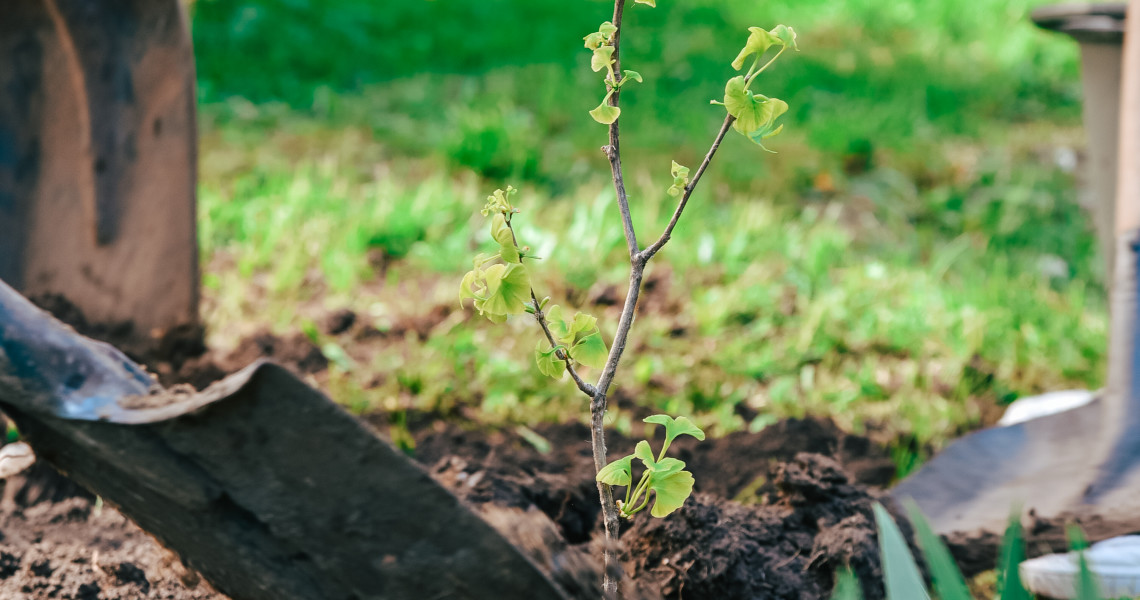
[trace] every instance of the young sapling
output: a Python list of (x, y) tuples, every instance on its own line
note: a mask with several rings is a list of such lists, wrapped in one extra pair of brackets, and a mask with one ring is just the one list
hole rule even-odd
[[(680, 434), (704, 439), (704, 433), (686, 417), (650, 416), (644, 421), (665, 426), (666, 440), (656, 457), (648, 441), (639, 442), (634, 453), (607, 464), (603, 422), (607, 406), (607, 395), (626, 346), (648, 261), (668, 242), (692, 194), (730, 127), (760, 146), (783, 129), (775, 121), (789, 109), (784, 101), (751, 91), (754, 81), (788, 49), (798, 50), (795, 30), (782, 24), (770, 30), (752, 27), (746, 44), (730, 65), (739, 72), (748, 64), (747, 72), (727, 80), (723, 100), (711, 102), (725, 107), (727, 115), (701, 165), (690, 176), (690, 169), (673, 161), (670, 168), (672, 183), (666, 193), (678, 200), (669, 222), (654, 242), (642, 248), (637, 240), (624, 183), (619, 142), (620, 93), (627, 84), (645, 81), (639, 72), (621, 69), (619, 51), (625, 0), (615, 0), (613, 17), (584, 38), (585, 48), (591, 51), (591, 69), (604, 74), (605, 93), (600, 104), (588, 112), (595, 121), (608, 126), (609, 141), (602, 149), (608, 160), (630, 261), (629, 285), (611, 347), (606, 347), (595, 317), (578, 311), (572, 318), (557, 305), (547, 307), (549, 296), (540, 301), (531, 284), (526, 262), (532, 258), (529, 247), (519, 245), (511, 220), (519, 211), (510, 200), (516, 189), (495, 190), (481, 211), (491, 218), (490, 234), (500, 250), (494, 255), (479, 254), (461, 284), (460, 301), (471, 299), (476, 311), (499, 324), (510, 315), (529, 313), (539, 325), (544, 336), (535, 349), (535, 360), (541, 373), (559, 379), (566, 372), (583, 394), (590, 398), (591, 441), (606, 534), (604, 592), (607, 598), (616, 598), (620, 571), (616, 550), (619, 518), (631, 518), (649, 505), (651, 492), (654, 499), (650, 514), (661, 518), (680, 508), (691, 493), (694, 480), (682, 461), (665, 455), (671, 443)], [(584, 382), (576, 368), (580, 364), (601, 370), (596, 384)], [(635, 457), (645, 466), (635, 486), (632, 468)], [(626, 486), (625, 500), (614, 501), (612, 486)], [(657, 0), (634, 0), (653, 8)]]

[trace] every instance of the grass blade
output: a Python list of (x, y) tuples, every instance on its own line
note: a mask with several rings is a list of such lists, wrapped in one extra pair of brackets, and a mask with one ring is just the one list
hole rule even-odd
[(1000, 592), (999, 600), (1032, 600), (1032, 597), (1024, 587), (1020, 579), (1019, 566), (1025, 559), (1024, 538), (1020, 518), (1020, 509), (1015, 509), (1011, 515), (1009, 524), (1003, 536), (998, 568), (998, 588)]
[(1076, 600), (1097, 600), (1101, 599), (1096, 581), (1089, 566), (1085, 552), (1089, 545), (1083, 533), (1077, 525), (1069, 524), (1066, 528), (1071, 550), (1078, 553), (1078, 568), (1077, 593)]
[(863, 600), (862, 591), (858, 580), (850, 568), (846, 568), (838, 573), (836, 585), (831, 596), (831, 600)]
[(916, 504), (909, 500), (904, 504), (918, 537), (918, 541), (930, 569), (934, 590), (941, 600), (972, 600), (966, 581), (940, 537), (936, 535)]
[(887, 600), (914, 600), (929, 599), (930, 595), (924, 584), (919, 570), (904, 538), (897, 526), (884, 507), (876, 502), (873, 507), (876, 519)]

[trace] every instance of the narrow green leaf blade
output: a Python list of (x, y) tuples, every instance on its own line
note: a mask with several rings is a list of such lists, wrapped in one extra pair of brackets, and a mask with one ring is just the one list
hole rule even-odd
[(911, 522), (915, 529), (933, 580), (933, 587), (940, 600), (973, 600), (967, 584), (951, 555), (939, 536), (935, 533), (917, 505), (909, 500), (904, 504)]
[(929, 600), (930, 596), (924, 584), (919, 570), (904, 538), (894, 521), (884, 507), (878, 503), (874, 503), (873, 508), (878, 528), (878, 533), (885, 588), (888, 600)]
[(850, 568), (844, 568), (838, 575), (835, 587), (831, 596), (831, 600), (863, 600), (862, 591), (858, 580)]
[(640, 83), (644, 82), (642, 76), (639, 72), (631, 70), (623, 70), (623, 82), (627, 80), (632, 80)]
[(1089, 565), (1085, 551), (1090, 546), (1083, 532), (1076, 524), (1070, 523), (1065, 527), (1071, 550), (1077, 553), (1078, 566), (1077, 591), (1076, 600), (1101, 600), (1098, 585)]
[(1020, 510), (1015, 510), (1011, 515), (1009, 523), (1003, 537), (997, 569), (998, 573), (999, 600), (1032, 600), (1032, 596), (1025, 588), (1020, 579), (1019, 566), (1025, 559), (1024, 537), (1020, 519)]

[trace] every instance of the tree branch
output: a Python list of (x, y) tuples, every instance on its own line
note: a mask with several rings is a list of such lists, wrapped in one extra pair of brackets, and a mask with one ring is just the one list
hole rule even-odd
[[(621, 216), (628, 249), (631, 260), (637, 255), (639, 249), (629, 207), (628, 198), (624, 183), (620, 154), (619, 118), (609, 125), (609, 144), (602, 149), (609, 160), (618, 205)], [(614, 78), (619, 78), (621, 71), (620, 67), (619, 46), (621, 31), (621, 22), (624, 9), (624, 0), (616, 0), (612, 22), (617, 29), (613, 35), (612, 40), (614, 51), (612, 55)], [(617, 86), (618, 80), (607, 83), (615, 88), (608, 105), (616, 107), (619, 105), (620, 90)]]
[(668, 242), (691, 195), (703, 174), (708, 167), (730, 127), (735, 119), (732, 115), (728, 115), (713, 142), (703, 161), (686, 187), (670, 221), (660, 237), (656, 241), (641, 252), (642, 261), (647, 262), (654, 255)]
[[(557, 355), (560, 360), (564, 361), (565, 368), (580, 391), (592, 399), (595, 395), (595, 387), (581, 379), (573, 366), (570, 358), (562, 350), (558, 350)], [(533, 304), (535, 309), (534, 316), (552, 347), (557, 346), (551, 331), (545, 318), (545, 315), (539, 307), (539, 303), (532, 287), (530, 290)]]

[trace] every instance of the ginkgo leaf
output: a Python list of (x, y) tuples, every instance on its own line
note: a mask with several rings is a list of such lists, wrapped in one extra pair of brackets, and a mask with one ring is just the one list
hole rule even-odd
[(654, 503), (651, 512), (652, 516), (660, 518), (664, 517), (681, 507), (693, 491), (694, 479), (690, 472), (682, 470), (673, 472), (655, 472), (651, 474), (648, 489), (655, 493)]
[(638, 3), (647, 5), (651, 7), (656, 7), (656, 0), (635, 0), (635, 3)]
[(501, 213), (496, 213), (492, 219), (491, 228), (491, 232), (493, 239), (502, 245), (514, 244), (513, 235), (504, 215)]
[(796, 40), (797, 36), (793, 28), (781, 24), (773, 28), (769, 33), (778, 38), (783, 45), (794, 50), (799, 51)]
[(596, 475), (596, 481), (613, 486), (629, 486), (632, 480), (631, 462), (635, 455), (629, 455), (614, 461), (602, 468)]
[(518, 314), (524, 312), (526, 303), (530, 295), (530, 282), (525, 266), (516, 263), (507, 265), (498, 264), (490, 267), (484, 271), (487, 283), (486, 296), (478, 308), (485, 313), (496, 315)]
[(753, 54), (761, 55), (769, 48), (773, 45), (779, 44), (783, 44), (782, 40), (772, 33), (758, 27), (749, 27), (750, 35), (744, 47), (731, 64), (734, 69), (741, 70), (746, 59)]
[(602, 124), (611, 124), (617, 120), (621, 112), (619, 107), (608, 105), (608, 98), (600, 105), (589, 112), (593, 119)]
[(607, 40), (610, 39), (617, 30), (617, 27), (610, 21), (605, 21), (599, 26), (599, 31)]
[(597, 318), (587, 313), (577, 312), (570, 327), (570, 333), (588, 333), (597, 330)]
[(555, 379), (560, 379), (564, 371), (564, 362), (558, 359), (557, 355), (556, 348), (551, 347), (544, 341), (540, 340), (537, 345), (535, 351), (536, 362), (539, 370), (543, 374)]
[(747, 89), (743, 76), (738, 76), (729, 80), (726, 85), (724, 105), (729, 113), (737, 119), (733, 124), (734, 129), (748, 137), (754, 132), (763, 130), (767, 133), (772, 131), (775, 119), (786, 112), (788, 108), (787, 104), (781, 100), (753, 93)]
[(552, 335), (559, 343), (568, 345), (573, 343), (573, 333), (564, 319), (562, 307), (556, 304), (549, 307), (546, 311), (546, 317), (547, 325), (550, 330)]
[(606, 42), (605, 37), (601, 32), (593, 32), (584, 37), (584, 45), (587, 49), (594, 50), (596, 49)]
[(647, 441), (642, 440), (637, 443), (633, 456), (641, 460), (646, 467), (651, 469), (656, 463), (656, 461), (651, 447)]
[(667, 457), (654, 464), (653, 468), (651, 470), (655, 473), (662, 475), (676, 472), (681, 470), (686, 466), (685, 462), (675, 458)]
[(573, 359), (582, 364), (590, 367), (599, 369), (604, 366), (608, 357), (608, 351), (599, 331), (587, 335), (578, 340), (571, 349), (570, 353)]
[(665, 443), (667, 447), (677, 437), (681, 435), (691, 435), (699, 440), (705, 440), (705, 435), (703, 431), (686, 417), (682, 416), (675, 419), (667, 415), (661, 414), (646, 417), (643, 421), (647, 423), (664, 425), (666, 429), (666, 438)]
[(689, 182), (689, 168), (681, 165), (675, 161), (672, 161), (671, 174), (674, 179), (673, 184), (667, 191), (672, 197), (680, 196)]
[(478, 272), (473, 270), (466, 273), (461, 282), (459, 299), (461, 307), (463, 303), (463, 300), (471, 298), (472, 299), (477, 298), (476, 291), (476, 284), (478, 277)]
[(628, 80), (633, 80), (642, 83), (643, 81), (641, 74), (636, 71), (630, 70), (623, 70), (623, 77), (622, 81), (623, 83)]
[(591, 68), (595, 73), (604, 69), (613, 62), (612, 55), (614, 51), (614, 46), (603, 45), (593, 50), (593, 54), (591, 60)]

